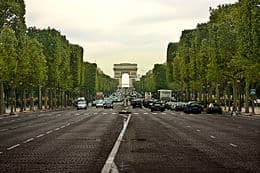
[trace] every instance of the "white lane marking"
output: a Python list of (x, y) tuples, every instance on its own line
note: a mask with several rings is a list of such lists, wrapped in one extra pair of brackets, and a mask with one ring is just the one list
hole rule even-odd
[(145, 112), (144, 114), (149, 114)]
[(160, 113), (164, 115), (167, 113)]
[(172, 113), (170, 114), (174, 115), (174, 113)]
[(113, 112), (112, 114), (114, 115), (117, 114)]
[(229, 144), (233, 147), (237, 147), (238, 146), (232, 143)]
[(3, 152), (0, 152), (1, 155)]
[(21, 145), (19, 144), (17, 144), (8, 148), (7, 149), (7, 150), (11, 150)]
[(47, 131), (46, 134), (49, 134), (53, 132), (53, 130), (49, 130), (51, 131)]
[(60, 127), (61, 129), (67, 127), (64, 125)]
[(151, 113), (155, 115), (158, 113)]
[(103, 115), (106, 115), (108, 113), (103, 113)]
[(61, 115), (62, 114), (58, 114), (57, 117), (60, 117)]
[(53, 130), (55, 130), (56, 131), (61, 129), (59, 128), (57, 128)]
[(9, 130), (7, 129), (1, 129), (0, 132), (3, 132)]
[(138, 113), (133, 113), (136, 114), (140, 114)]
[(34, 138), (29, 138), (31, 139), (28, 139), (22, 143), (27, 143), (34, 140)]
[(189, 128), (192, 126), (185, 126)]
[[(114, 166), (114, 158), (115, 158), (118, 151), (121, 143), (123, 139), (123, 137), (129, 123), (131, 116), (131, 114), (129, 114), (128, 119), (124, 121), (124, 125), (123, 128), (120, 133), (114, 146), (113, 147), (113, 148), (108, 157), (108, 159), (107, 159), (105, 164), (102, 169), (101, 173), (107, 173), (111, 172), (111, 168), (112, 170)], [(116, 172), (118, 172), (118, 170), (113, 170)]]
[(67, 123), (67, 126), (71, 125), (71, 123)]
[(39, 138), (42, 137), (46, 134), (41, 134), (35, 137)]
[(210, 137), (213, 139), (217, 138), (216, 137), (211, 135)]
[(198, 129), (195, 131), (200, 132), (200, 130)]

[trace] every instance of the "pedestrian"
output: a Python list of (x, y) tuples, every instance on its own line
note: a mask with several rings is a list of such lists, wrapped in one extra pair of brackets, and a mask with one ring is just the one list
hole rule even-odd
[(233, 105), (231, 113), (231, 117), (232, 116), (234, 112), (234, 115), (237, 115), (237, 109), (235, 105)]

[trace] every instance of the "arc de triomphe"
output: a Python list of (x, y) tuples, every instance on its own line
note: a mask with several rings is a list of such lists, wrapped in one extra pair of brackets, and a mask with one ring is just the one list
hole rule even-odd
[(119, 85), (118, 87), (122, 88), (122, 75), (124, 74), (128, 74), (129, 76), (129, 87), (133, 87), (133, 84), (137, 76), (137, 64), (125, 63), (122, 63), (118, 64), (114, 64), (114, 69), (113, 67), (114, 73), (114, 78), (119, 80)]

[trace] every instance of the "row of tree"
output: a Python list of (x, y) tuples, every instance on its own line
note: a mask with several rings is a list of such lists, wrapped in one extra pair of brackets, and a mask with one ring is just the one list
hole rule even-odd
[(11, 106), (11, 112), (14, 111), (15, 105), (19, 105), (22, 112), (28, 104), (33, 110), (35, 100), (40, 109), (44, 104), (46, 108), (64, 107), (71, 103), (74, 98), (78, 96), (86, 96), (89, 100), (94, 96), (96, 91), (110, 92), (116, 88), (117, 82), (98, 70), (97, 65), (92, 63), (83, 62), (83, 49), (81, 46), (72, 44), (59, 31), (50, 28), (44, 29), (36, 29), (35, 27), (27, 28), (25, 22), (25, 5), (23, 0), (0, 0), (0, 89), (0, 114), (5, 113), (5, 106)]
[[(199, 24), (196, 29), (188, 30), (183, 30), (179, 43), (169, 43), (167, 51), (166, 76), (167, 85), (166, 88), (172, 89), (176, 94), (180, 98), (185, 101), (194, 99), (211, 102), (214, 100), (220, 103), (220, 98), (229, 99), (232, 94), (233, 105), (241, 107), (241, 96), (245, 103), (246, 111), (248, 113), (248, 106), (250, 89), (259, 87), (260, 75), (260, 55), (259, 44), (260, 24), (259, 20), (260, 16), (260, 5), (258, 0), (240, 0), (237, 3), (228, 5), (221, 5), (216, 9), (210, 9), (210, 21), (207, 23)], [(151, 91), (157, 89), (155, 84), (157, 81), (153, 79), (153, 87), (145, 85), (142, 85), (142, 81), (152, 80), (151, 74), (142, 77), (141, 81), (137, 83), (138, 87), (143, 86), (143, 90)], [(153, 72), (152, 76), (156, 76)], [(144, 82), (145, 84), (152, 82)], [(164, 76), (159, 79), (165, 78)]]

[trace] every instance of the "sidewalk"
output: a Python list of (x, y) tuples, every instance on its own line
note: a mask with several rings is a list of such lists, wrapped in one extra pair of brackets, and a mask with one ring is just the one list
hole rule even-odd
[[(51, 110), (53, 109), (45, 109), (43, 105), (43, 107), (42, 110), (38, 109), (39, 108), (35, 106), (34, 109), (36, 111), (30, 111), (30, 109), (28, 106), (25, 111), (21, 112), (20, 113), (20, 108), (16, 108), (16, 111), (14, 113), (16, 116), (20, 114), (22, 114), (32, 112), (40, 112), (53, 111), (62, 110), (69, 109), (72, 107), (70, 106), (66, 107), (68, 108), (58, 108)], [(11, 108), (10, 110), (10, 106), (7, 110), (6, 108), (6, 113), (1, 115), (0, 116), (1, 117), (3, 117), (10, 116)]]
[[(255, 114), (252, 114), (252, 107), (249, 107), (249, 113), (245, 113), (245, 109), (246, 108), (242, 107), (241, 115), (250, 116), (259, 116), (260, 118), (260, 107), (254, 107), (254, 110)], [(223, 106), (222, 108), (224, 110), (222, 111), (226, 113), (230, 113), (232, 112), (228, 112), (228, 106), (225, 111)], [(231, 109), (232, 111), (232, 108)]]

